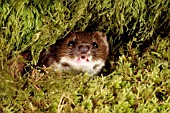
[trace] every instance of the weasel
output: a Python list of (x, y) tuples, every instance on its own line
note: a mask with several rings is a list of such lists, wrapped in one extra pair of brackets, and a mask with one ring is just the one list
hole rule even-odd
[[(107, 40), (107, 36), (102, 32), (97, 31), (92, 33), (88, 32), (73, 32), (69, 33), (66, 37), (60, 40), (57, 40), (55, 44), (51, 45), (48, 50), (44, 50), (41, 52), (37, 66), (41, 66), (52, 67), (53, 71), (69, 72), (74, 74), (87, 73), (90, 75), (95, 75), (99, 73), (103, 66), (104, 66), (109, 53), (109, 46)], [(23, 72), (25, 64), (25, 63), (21, 61), (19, 62), (18, 63), (18, 70), (21, 74)], [(26, 60), (28, 60), (30, 54), (26, 52), (22, 54), (23, 58)]]
[(102, 32), (97, 31), (92, 33), (86, 32), (73, 32), (69, 33), (66, 37), (50, 47), (48, 51), (43, 51), (40, 56), (39, 60), (38, 65), (44, 65), (47, 67), (51, 66), (55, 71), (60, 70), (58, 71), (64, 72), (64, 71), (73, 73), (74, 74), (87, 73), (90, 75), (95, 75), (99, 73), (103, 66), (104, 66), (109, 53), (109, 46), (107, 40), (107, 36)]

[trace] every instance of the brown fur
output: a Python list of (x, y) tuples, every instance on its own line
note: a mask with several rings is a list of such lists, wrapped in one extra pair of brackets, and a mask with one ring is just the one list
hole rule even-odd
[[(107, 42), (106, 38), (107, 38), (105, 34), (102, 32), (97, 32), (99, 31), (91, 33), (87, 32), (72, 32), (67, 35), (64, 39), (58, 40), (53, 46), (52, 44), (48, 50), (43, 50), (40, 55), (39, 60), (37, 65), (39, 66), (43, 66), (44, 64), (47, 68), (48, 67), (54, 63), (52, 62), (59, 62), (61, 57), (65, 56), (74, 57), (75, 57), (76, 54), (80, 54), (80, 52), (76, 49), (79, 47), (76, 47), (82, 45), (80, 44), (85, 44), (83, 49), (86, 48), (86, 44), (90, 49), (91, 53), (93, 56), (93, 60), (102, 59), (105, 61), (107, 59), (109, 52), (108, 42)], [(25, 64), (24, 62), (18, 62), (18, 70), (21, 74), (23, 72)], [(27, 59), (30, 54), (28, 53), (27, 53), (22, 54), (22, 55), (24, 59)], [(71, 41), (75, 41), (76, 44), (73, 46), (68, 46), (68, 43)], [(97, 43), (97, 45), (98, 47), (94, 49), (93, 46), (93, 42)], [(67, 67), (70, 65), (66, 63), (61, 65)], [(94, 68), (96, 68), (95, 66)]]
[[(50, 66), (53, 62), (54, 60), (58, 62), (59, 61), (61, 57), (68, 55), (68, 49), (70, 49), (71, 48), (67, 46), (68, 43), (76, 38), (77, 44), (86, 43), (88, 43), (97, 42), (99, 46), (96, 50), (92, 50), (95, 59), (102, 58), (104, 60), (106, 60), (108, 56), (109, 52), (108, 45), (106, 41), (106, 35), (104, 33), (100, 32), (89, 33), (87, 32), (71, 32), (71, 33), (67, 35), (68, 36), (63, 39), (65, 40), (60, 40), (60, 42), (56, 42), (56, 44), (52, 45), (49, 50), (50, 51), (43, 51), (41, 55), (40, 56), (40, 60), (41, 64), (48, 66)], [(86, 38), (89, 37), (88, 39)], [(104, 44), (103, 42), (104, 39)]]

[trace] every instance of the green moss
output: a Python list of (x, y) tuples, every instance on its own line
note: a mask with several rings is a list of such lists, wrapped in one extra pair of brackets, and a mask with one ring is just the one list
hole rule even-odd
[[(155, 1), (149, 0), (150, 1), (140, 0), (134, 1), (130, 0), (126, 1), (114, 0), (71, 0), (73, 1), (67, 0), (46, 0), (42, 1), (38, 0), (19, 0), (15, 1), (11, 0), (1, 0), (0, 3), (0, 102), (0, 112), (67, 112), (79, 113), (92, 112), (98, 113), (109, 112), (127, 112), (131, 113), (156, 112), (169, 112), (170, 108), (170, 92), (170, 38), (168, 36), (170, 25), (169, 21), (170, 3), (168, 0), (163, 1), (159, 0)], [(47, 48), (58, 39), (62, 38), (71, 31), (85, 31), (95, 31), (97, 30), (106, 32), (110, 46), (110, 55), (106, 66), (102, 72), (102, 75), (91, 77), (86, 74), (84, 75), (75, 75), (63, 74), (46, 69), (42, 72), (33, 66), (37, 63), (39, 55), (42, 50)], [(32, 60), (27, 64), (31, 69), (24, 75), (19, 75), (15, 78), (11, 77), (10, 72), (9, 64), (18, 60), (20, 54), (26, 50), (31, 50)]]

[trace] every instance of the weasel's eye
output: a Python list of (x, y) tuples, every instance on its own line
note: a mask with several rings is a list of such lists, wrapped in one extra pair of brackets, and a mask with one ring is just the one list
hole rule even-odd
[(75, 41), (71, 41), (66, 45), (69, 46), (73, 46), (75, 43)]
[(95, 42), (93, 42), (93, 48), (98, 48), (98, 44)]

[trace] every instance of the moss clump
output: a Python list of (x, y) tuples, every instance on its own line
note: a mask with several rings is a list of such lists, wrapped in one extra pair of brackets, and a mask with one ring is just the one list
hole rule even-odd
[[(148, 1), (140, 0), (136, 1), (104, 0), (105, 1), (97, 0), (62, 0), (64, 1), (52, 0), (37, 1), (31, 0), (19, 0), (15, 1), (11, 0), (1, 0), (0, 3), (0, 84), (0, 112), (83, 112), (94, 112), (98, 113), (109, 112), (169, 112), (170, 108), (169, 106), (170, 100), (169, 98), (170, 92), (170, 38), (168, 35), (170, 26), (169, 15), (170, 10), (169, 6), (170, 4), (169, 0), (162, 1), (160, 0), (154, 1), (150, 0)], [(41, 50), (46, 48), (55, 42), (57, 39), (62, 38), (70, 31), (95, 31), (97, 30), (106, 32), (110, 46), (110, 55), (106, 65), (100, 76), (89, 77), (87, 74), (83, 75), (61, 75), (61, 73), (49, 71), (46, 74), (46, 69), (42, 72), (34, 67), (38, 60)], [(31, 50), (31, 61), (27, 61), (27, 67), (31, 68), (25, 75), (18, 75), (14, 80), (10, 75), (9, 63), (17, 61), (21, 53), (26, 50)]]

